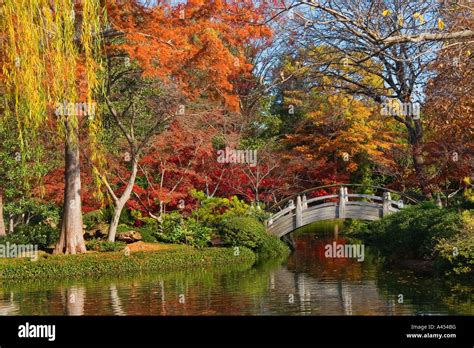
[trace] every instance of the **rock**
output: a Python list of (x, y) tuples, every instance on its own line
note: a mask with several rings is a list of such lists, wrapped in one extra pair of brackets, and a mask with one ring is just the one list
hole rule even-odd
[(216, 237), (211, 239), (211, 245), (214, 247), (219, 247), (226, 246), (226, 245), (225, 241), (221, 238), (220, 237)]
[(87, 241), (94, 238), (99, 239), (105, 239), (108, 235), (109, 224), (98, 224), (89, 230), (84, 232), (84, 237)]
[(142, 237), (140, 233), (136, 231), (128, 231), (126, 232), (118, 233), (116, 239), (117, 241), (121, 241), (126, 243), (128, 244), (143, 240), (142, 239)]

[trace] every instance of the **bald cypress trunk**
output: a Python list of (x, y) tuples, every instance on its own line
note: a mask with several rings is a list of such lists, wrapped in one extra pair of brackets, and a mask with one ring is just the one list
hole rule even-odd
[(65, 165), (65, 184), (63, 210), (62, 223), (60, 239), (55, 248), (55, 253), (64, 253), (68, 254), (85, 253), (86, 249), (83, 234), (82, 204), (81, 199), (80, 157), (79, 150), (79, 142), (77, 138), (74, 134), (74, 130), (67, 120), (66, 122)]

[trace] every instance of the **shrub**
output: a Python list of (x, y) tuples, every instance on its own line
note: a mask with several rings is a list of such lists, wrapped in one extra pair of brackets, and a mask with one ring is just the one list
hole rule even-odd
[(252, 206), (234, 196), (230, 198), (212, 197), (208, 197), (202, 192), (193, 191), (192, 193), (193, 197), (199, 200), (201, 204), (192, 214), (192, 217), (209, 227), (214, 228), (219, 230), (223, 228), (229, 218), (234, 217), (253, 217), (262, 222), (269, 216), (261, 206)]
[(377, 247), (382, 254), (392, 260), (403, 258), (434, 260), (440, 269), (447, 270), (451, 269), (456, 273), (467, 273), (472, 272), (474, 251), (474, 223), (471, 214), (467, 211), (461, 214), (457, 210), (440, 209), (430, 203), (409, 207), (401, 211), (377, 221), (361, 225), (356, 235)]
[(259, 259), (266, 259), (284, 257), (288, 256), (291, 252), (289, 247), (282, 241), (278, 238), (270, 235), (266, 235), (261, 244), (256, 251)]
[(288, 246), (278, 238), (267, 234), (265, 227), (261, 222), (254, 217), (231, 217), (226, 222), (225, 226), (222, 230), (221, 234), (224, 242), (232, 246), (240, 246), (248, 248), (256, 252), (259, 259), (265, 259), (289, 256), (290, 250)]
[(209, 245), (213, 234), (214, 234), (214, 229), (205, 225), (198, 221), (192, 218), (184, 219), (182, 217), (179, 213), (175, 212), (170, 214), (165, 215), (161, 229), (155, 234), (157, 239), (169, 243), (180, 243), (201, 248)]
[(463, 223), (463, 228), (461, 232), (449, 238), (440, 238), (435, 248), (438, 258), (437, 263), (439, 268), (446, 269), (452, 269), (455, 274), (467, 274), (474, 271), (474, 213), (466, 211), (461, 214), (461, 219)]
[(105, 223), (108, 222), (106, 213), (104, 209), (101, 209), (97, 210), (91, 211), (83, 215), (83, 224), (84, 224), (89, 228), (90, 228), (101, 223)]
[(462, 230), (462, 223), (456, 211), (445, 210), (437, 208), (431, 204), (422, 204), (424, 205), (408, 207), (399, 212), (369, 224), (365, 234), (368, 240), (378, 247), (381, 252), (386, 255), (401, 256), (411, 258), (431, 259), (433, 256), (434, 248), (440, 238), (448, 238), (458, 233)]
[(126, 243), (122, 242), (115, 242), (103, 241), (95, 239), (93, 239), (85, 243), (88, 250), (91, 250), (101, 252), (110, 252), (119, 251), (123, 250), (126, 246)]
[[(83, 223), (88, 227), (86, 228), (91, 228), (97, 225), (104, 224), (109, 224), (112, 219), (114, 211), (112, 206), (108, 206), (97, 210), (91, 211), (83, 215)], [(131, 226), (135, 224), (135, 220), (139, 220), (135, 215), (136, 211), (128, 209), (124, 209), (120, 217), (119, 224), (126, 226)], [(131, 229), (127, 227), (129, 231)]]
[(43, 202), (33, 199), (26, 199), (24, 198), (17, 201), (11, 202), (5, 205), (4, 212), (7, 215), (20, 216), (24, 215), (23, 223), (30, 225), (36, 225), (42, 223), (55, 227), (59, 226), (60, 218), (60, 208), (53, 204), (46, 204)]
[(205, 226), (199, 222), (193, 219), (188, 219), (184, 224), (184, 232), (185, 244), (186, 244), (202, 248), (209, 245), (214, 231), (212, 228)]
[(59, 237), (59, 230), (48, 225), (42, 224), (35, 225), (21, 225), (16, 228), (14, 232), (0, 239), (0, 243), (4, 244), (4, 243), (8, 242), (11, 244), (21, 244), (25, 245), (27, 244), (38, 245), (38, 249), (45, 249), (54, 244), (58, 241)]
[(138, 230), (141, 234), (143, 242), (152, 243), (154, 243), (158, 241), (156, 236), (157, 234), (158, 229), (158, 225), (157, 224), (151, 225), (153, 224), (148, 224), (138, 228)]
[(264, 225), (254, 218), (252, 217), (230, 217), (226, 222), (224, 227), (222, 230), (222, 236), (225, 242), (233, 246), (243, 246), (255, 250), (261, 246), (266, 236), (266, 231)]
[(368, 225), (369, 223), (368, 221), (353, 219), (346, 219), (348, 220), (344, 220), (344, 224), (343, 227), (346, 234), (351, 235), (349, 234), (354, 234), (361, 235), (367, 233), (368, 229)]

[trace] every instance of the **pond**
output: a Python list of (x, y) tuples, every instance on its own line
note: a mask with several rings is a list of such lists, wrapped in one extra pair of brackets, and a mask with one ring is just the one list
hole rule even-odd
[(363, 261), (359, 258), (331, 258), (326, 255), (327, 245), (350, 243), (331, 227), (312, 226), (293, 235), (295, 250), (286, 261), (271, 260), (248, 269), (239, 269), (234, 266), (228, 268), (191, 270), (161, 274), (129, 275), (120, 277), (63, 281), (7, 283), (0, 290), (0, 315), (227, 315), (410, 315), (414, 314), (435, 315), (445, 314), (464, 315), (474, 315), (472, 304), (473, 291), (472, 285), (455, 279), (437, 278), (430, 274), (422, 274), (411, 271), (382, 268), (381, 260), (372, 249), (365, 248)]

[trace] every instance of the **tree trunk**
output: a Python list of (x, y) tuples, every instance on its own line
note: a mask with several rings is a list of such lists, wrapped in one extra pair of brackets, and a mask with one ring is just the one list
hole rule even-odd
[(123, 203), (122, 205), (122, 199), (121, 199), (115, 204), (114, 205), (114, 211), (111, 223), (110, 224), (108, 234), (108, 241), (113, 242), (115, 241), (116, 234), (121, 215), (124, 205)]
[(83, 234), (82, 204), (81, 201), (81, 188), (80, 167), (79, 142), (75, 133), (68, 121), (66, 121), (65, 165), (65, 184), (63, 210), (62, 223), (60, 239), (56, 245), (54, 253), (64, 253), (68, 254), (85, 253), (86, 249)]
[(429, 191), (428, 184), (426, 177), (426, 173), (424, 165), (424, 161), (422, 152), (422, 148), (420, 144), (412, 144), (412, 148), (414, 167), (416, 174), (418, 178), (418, 182), (423, 194), (430, 198), (431, 192)]
[(14, 216), (12, 215), (10, 215), (9, 218), (9, 231), (8, 233), (10, 234), (14, 232), (15, 224), (14, 220)]
[(3, 213), (3, 193), (1, 189), (0, 192), (0, 236), (4, 236), (6, 235), (6, 231), (4, 218)]
[(428, 181), (423, 156), (423, 130), (421, 120), (413, 120), (413, 127), (408, 127), (409, 140), (410, 146), (411, 144), (412, 155), (415, 172), (417, 176), (419, 185), (423, 193), (426, 197), (431, 198), (432, 196), (428, 186)]
[(114, 201), (114, 212), (111, 223), (109, 227), (108, 236), (108, 242), (114, 242), (116, 237), (117, 229), (122, 211), (126, 203), (130, 198), (132, 193), (135, 182), (138, 169), (138, 158), (134, 157), (132, 161), (132, 171), (127, 186), (122, 195), (122, 196)]

